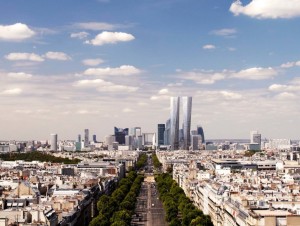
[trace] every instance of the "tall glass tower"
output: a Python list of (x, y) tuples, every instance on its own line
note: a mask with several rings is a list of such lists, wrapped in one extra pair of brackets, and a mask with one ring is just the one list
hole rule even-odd
[(171, 150), (178, 150), (179, 146), (179, 114), (180, 98), (178, 97), (171, 97), (170, 102), (170, 140)]
[(192, 97), (182, 97), (181, 100), (182, 98), (183, 116), (183, 142), (183, 148), (184, 150), (188, 150), (190, 145), (190, 140), (191, 120), (192, 102)]
[(158, 124), (157, 131), (157, 146), (160, 147), (162, 145), (164, 145), (164, 136), (165, 128), (165, 124)]
[(204, 133), (202, 126), (198, 125), (197, 128), (197, 134), (201, 136), (201, 141), (204, 145), (205, 144), (205, 140)]
[(85, 129), (84, 132), (84, 147), (88, 147), (89, 143), (89, 129)]
[(51, 144), (50, 150), (55, 151), (59, 150), (58, 149), (57, 144), (57, 134), (50, 134), (51, 139), (50, 140), (50, 146)]

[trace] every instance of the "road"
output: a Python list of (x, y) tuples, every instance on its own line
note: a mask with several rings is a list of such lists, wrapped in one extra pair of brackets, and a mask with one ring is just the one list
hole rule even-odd
[(148, 158), (147, 171), (145, 174), (145, 179), (141, 187), (140, 193), (137, 199), (135, 214), (132, 219), (131, 225), (148, 226), (166, 226), (168, 225), (165, 220), (165, 212), (163, 208), (162, 203), (158, 197), (158, 193), (155, 180), (153, 174), (153, 167), (151, 158)]

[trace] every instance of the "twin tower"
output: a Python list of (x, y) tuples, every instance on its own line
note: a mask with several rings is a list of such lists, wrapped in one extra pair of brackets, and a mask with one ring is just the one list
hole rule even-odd
[[(169, 140), (171, 148), (171, 150), (178, 150), (180, 147), (184, 150), (188, 150), (190, 145), (190, 139), (191, 121), (192, 101), (192, 97), (171, 97), (170, 102), (170, 127)], [(182, 102), (183, 121), (182, 132), (184, 134), (179, 134), (180, 129), (179, 131), (180, 102)], [(180, 140), (180, 137), (182, 137), (182, 140)]]

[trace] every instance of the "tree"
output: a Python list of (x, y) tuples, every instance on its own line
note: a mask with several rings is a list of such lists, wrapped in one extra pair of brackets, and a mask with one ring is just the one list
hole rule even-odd
[(106, 209), (110, 201), (110, 197), (106, 195), (102, 195), (97, 203), (97, 208), (99, 212), (102, 212), (102, 210), (105, 210), (105, 207)]
[(120, 204), (120, 209), (123, 210), (128, 210), (132, 211), (135, 207), (135, 202), (131, 202), (126, 200), (122, 200), (124, 201)]
[(123, 221), (128, 224), (130, 224), (131, 220), (131, 215), (129, 211), (127, 210), (121, 210), (119, 211), (118, 211), (114, 213), (112, 218), (110, 220), (111, 224), (112, 223), (120, 221)]
[(124, 221), (115, 221), (115, 222), (110, 225), (113, 226), (129, 226), (129, 224), (128, 224)]

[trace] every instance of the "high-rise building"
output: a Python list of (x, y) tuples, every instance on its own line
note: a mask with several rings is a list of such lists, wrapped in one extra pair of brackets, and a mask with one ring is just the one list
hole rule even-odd
[(164, 139), (164, 145), (170, 145), (170, 131), (171, 125), (170, 120), (169, 118), (166, 122), (165, 126)]
[(205, 140), (204, 133), (202, 126), (198, 125), (197, 128), (197, 134), (201, 136), (201, 140), (202, 144), (205, 144)]
[(57, 151), (58, 150), (57, 145), (57, 134), (50, 134), (50, 143), (51, 147), (50, 145), (50, 150), (55, 151)]
[(188, 150), (190, 145), (190, 140), (191, 120), (192, 102), (192, 97), (182, 97), (181, 100), (182, 98), (183, 116), (183, 148), (184, 150)]
[(199, 150), (199, 145), (201, 137), (200, 135), (192, 135), (191, 138), (192, 142), (191, 143), (191, 148), (194, 152), (194, 150)]
[(89, 143), (89, 129), (85, 129), (84, 132), (84, 147), (88, 147)]
[(126, 128), (123, 128), (125, 129), (114, 127), (114, 133), (116, 141), (117, 142), (120, 144), (125, 144), (125, 136), (128, 135), (128, 130), (130, 129)]
[(109, 136), (105, 136), (105, 144), (108, 145), (113, 145), (113, 144), (115, 141), (115, 136), (113, 135), (107, 135)]
[(81, 142), (81, 135), (79, 133), (77, 142)]
[(133, 136), (133, 137), (141, 135), (141, 127), (132, 127), (134, 128), (130, 128), (130, 132), (129, 135)]
[(180, 98), (178, 97), (171, 97), (170, 102), (170, 140), (171, 150), (177, 150), (179, 147), (179, 114)]
[(251, 131), (250, 134), (250, 143), (254, 144), (255, 143), (261, 145), (261, 134), (257, 131)]
[(159, 147), (160, 145), (164, 145), (164, 136), (165, 128), (165, 124), (158, 124), (157, 131), (157, 146)]
[(97, 143), (97, 139), (95, 133), (93, 136), (93, 142), (96, 143)]
[(128, 146), (132, 146), (133, 144), (133, 140), (134, 140), (132, 135), (126, 135), (125, 138), (125, 145)]

